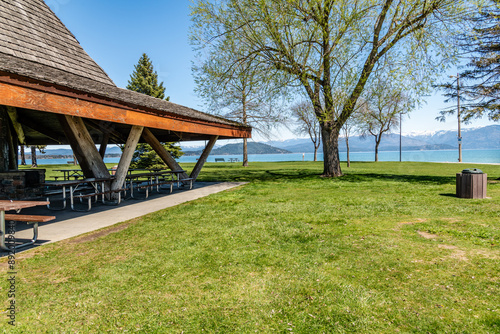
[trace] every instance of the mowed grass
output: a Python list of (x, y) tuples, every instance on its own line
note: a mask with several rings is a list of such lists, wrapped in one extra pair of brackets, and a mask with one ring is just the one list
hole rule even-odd
[[(421, 163), (353, 163), (351, 169), (343, 166), (344, 178), (321, 179), (322, 163), (305, 162), (281, 163), (252, 163), (247, 169), (231, 163), (207, 164), (199, 178), (206, 181), (248, 181), (247, 185), (123, 223), (121, 227), (41, 247), (17, 255), (17, 327), (8, 326), (6, 316), (0, 322), (0, 329), (12, 333), (95, 333), (118, 332), (161, 333), (464, 333), (500, 333), (500, 180), (500, 166)], [(477, 167), (489, 174), (488, 199), (472, 200), (455, 198), (455, 173), (467, 167)], [(7, 308), (7, 282), (3, 280), (1, 293)], [(7, 277), (5, 264), (0, 275)]]

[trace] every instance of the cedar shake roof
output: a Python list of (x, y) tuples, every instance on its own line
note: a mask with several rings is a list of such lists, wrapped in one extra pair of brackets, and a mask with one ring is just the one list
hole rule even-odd
[(82, 48), (77, 40), (72, 34), (42, 0), (0, 0), (0, 52), (38, 64), (110, 85), (114, 85), (113, 81), (107, 75)]
[[(234, 134), (220, 138), (237, 138), (250, 137), (251, 127), (167, 101), (117, 87), (107, 75), (83, 49), (72, 34), (42, 0), (0, 0), (0, 83), (14, 84), (60, 96), (76, 96), (76, 101), (89, 101), (106, 106), (116, 107), (123, 111), (132, 110), (136, 113), (152, 115), (158, 118), (158, 124), (167, 124), (160, 119), (170, 119), (191, 124), (203, 123), (234, 130)], [(201, 140), (207, 136), (202, 130), (176, 137), (188, 140)], [(32, 110), (31, 114), (43, 123), (44, 116), (34, 111), (38, 110), (28, 102), (23, 115), (28, 118), (27, 109)], [(163, 135), (163, 141), (170, 141), (170, 129), (157, 126), (155, 130), (159, 136)], [(15, 100), (0, 92), (0, 96), (6, 105), (16, 106)], [(46, 120), (54, 120), (49, 126), (57, 128), (55, 116), (47, 115)], [(105, 120), (98, 114), (92, 114), (92, 119)], [(194, 131), (195, 127), (186, 127)], [(62, 113), (55, 110), (51, 112)], [(125, 127), (120, 130), (127, 131)]]

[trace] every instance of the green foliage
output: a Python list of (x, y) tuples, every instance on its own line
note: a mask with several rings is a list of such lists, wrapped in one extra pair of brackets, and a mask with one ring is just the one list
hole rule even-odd
[[(134, 153), (130, 167), (132, 168), (145, 169), (165, 169), (167, 166), (163, 161), (156, 153), (149, 144), (139, 143)], [(173, 143), (166, 143), (162, 146), (176, 159), (180, 158), (184, 154), (181, 150), (181, 148)]]
[[(476, 8), (467, 21), (471, 23), (473, 27), (472, 31), (465, 31), (460, 40), (461, 48), (466, 51), (466, 55), (469, 59), (468, 69), (460, 74), (461, 84), (460, 88), (462, 91), (460, 97), (462, 103), (461, 118), (466, 122), (474, 118), (479, 118), (486, 116), (493, 121), (500, 121), (500, 0), (487, 0), (487, 6)], [(448, 92), (447, 96), (453, 99), (457, 97), (455, 85), (449, 83), (441, 86)], [(442, 117), (457, 112), (453, 108), (442, 112)]]
[[(165, 89), (162, 82), (158, 84), (158, 74), (154, 71), (152, 63), (148, 56), (144, 53), (139, 60), (138, 64), (134, 66), (135, 69), (131, 76), (126, 88), (143, 94), (162, 99), (165, 97)], [(134, 153), (131, 165), (132, 168), (144, 168), (148, 169), (165, 168), (165, 164), (149, 144), (138, 144), (135, 152)], [(180, 147), (175, 145), (175, 143), (163, 143), (163, 146), (171, 153), (174, 158), (179, 158), (183, 154)], [(169, 97), (165, 98), (168, 102)]]
[[(131, 75), (126, 88), (130, 90), (134, 91), (150, 96), (161, 99), (165, 98), (165, 89), (163, 86), (163, 82), (158, 83), (158, 76), (156, 71), (154, 71), (152, 63), (148, 56), (144, 53), (139, 60), (137, 65), (134, 65), (134, 71)], [(169, 97), (166, 98), (168, 102)]]

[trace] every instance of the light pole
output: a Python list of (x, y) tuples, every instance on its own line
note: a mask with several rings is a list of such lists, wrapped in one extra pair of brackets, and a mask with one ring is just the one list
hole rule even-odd
[(456, 77), (451, 75), (450, 78), (456, 78), (457, 80), (457, 109), (458, 129), (458, 143), (459, 157), (458, 161), (462, 163), (462, 144), (461, 129), (460, 108), (460, 80), (459, 82), (460, 76), (458, 72)]
[(400, 112), (400, 132), (399, 153), (399, 160), (401, 163), (402, 159), (402, 112)]

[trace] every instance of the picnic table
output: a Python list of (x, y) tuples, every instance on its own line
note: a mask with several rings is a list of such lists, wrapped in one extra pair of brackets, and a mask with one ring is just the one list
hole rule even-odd
[(177, 187), (180, 188), (180, 182), (184, 181), (188, 181), (192, 179), (180, 179), (181, 174), (185, 173), (185, 170), (163, 170), (159, 171), (149, 170), (145, 173), (127, 174), (126, 179), (129, 183), (129, 187), (131, 194), (131, 198), (136, 198), (134, 194), (134, 189), (145, 189), (146, 193), (146, 199), (149, 195), (149, 189), (152, 191), (155, 187), (157, 192), (160, 192), (161, 186), (164, 185), (170, 185), (170, 193), (172, 193), (173, 188), (173, 184), (177, 183)]
[[(55, 172), (59, 172), (63, 173), (63, 179), (66, 181), (70, 180), (70, 178), (74, 178), (75, 180), (79, 179), (84, 178), (84, 175), (81, 169), (61, 169), (59, 170), (54, 170)], [(55, 176), (56, 182), (58, 177), (56, 177)]]
[[(106, 182), (110, 187), (111, 181), (115, 178), (112, 176), (108, 178), (89, 178), (41, 183), (42, 186), (53, 188), (60, 188), (63, 190), (49, 191), (44, 194), (48, 196), (50, 195), (62, 193), (62, 208), (54, 208), (47, 205), (48, 208), (54, 210), (62, 210), (66, 208), (67, 202), (67, 189), (69, 186), (70, 203), (72, 211), (90, 211), (91, 207), (92, 199), (94, 196), (96, 203), (99, 196), (101, 196), (101, 202), (106, 204), (105, 195), (114, 192), (118, 193), (118, 205), (122, 199), (120, 193), (126, 189), (106, 190)], [(82, 200), (87, 198), (88, 206), (86, 210), (80, 210), (75, 207), (74, 202), (75, 198)]]
[[(28, 246), (36, 242), (38, 234), (38, 222), (45, 222), (56, 218), (53, 216), (42, 216), (24, 215), (6, 214), (5, 211), (10, 211), (15, 210), (18, 214), (21, 209), (43, 205), (48, 205), (49, 201), (24, 201), (0, 200), (0, 249), (10, 251), (14, 248), (15, 249)], [(5, 237), (7, 233), (5, 223), (6, 219), (14, 222), (23, 221), (33, 224), (33, 237), (31, 241), (12, 247), (8, 247), (5, 243)]]

